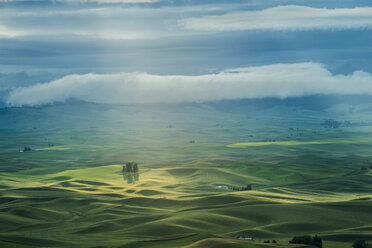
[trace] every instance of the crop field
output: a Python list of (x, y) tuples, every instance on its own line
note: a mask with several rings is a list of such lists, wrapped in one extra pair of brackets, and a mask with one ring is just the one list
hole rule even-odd
[[(372, 126), (363, 124), (331, 128), (323, 125), (325, 118), (339, 119), (339, 115), (354, 123), (360, 122), (367, 123), (372, 119), (370, 112), (344, 113), (335, 112), (331, 109), (320, 111), (288, 108), (256, 110), (252, 108), (223, 111), (213, 106), (202, 105), (163, 107), (144, 107), (79, 104), (81, 110), (72, 103), (40, 108), (4, 109), (0, 114), (0, 247), (163, 247), (214, 247), (248, 247), (253, 248), (282, 247), (307, 247), (302, 245), (291, 245), (287, 243), (293, 236), (318, 234), (322, 238), (325, 248), (350, 248), (353, 241), (361, 238), (372, 242)], [(140, 170), (133, 176), (122, 170), (126, 162), (137, 162)], [(245, 234), (256, 241), (239, 240), (234, 237)], [(19, 152), (24, 146), (32, 147), (31, 151)], [(251, 185), (251, 190), (237, 190), (247, 186)], [(263, 242), (277, 240), (276, 244)]]
[(226, 146), (228, 147), (235, 148), (244, 147), (257, 146), (278, 145), (290, 146), (299, 145), (317, 145), (334, 144), (338, 144), (342, 143), (346, 144), (350, 144), (354, 143), (355, 144), (359, 144), (365, 142), (369, 142), (366, 140), (317, 140), (313, 141), (277, 141), (257, 142), (244, 142), (234, 143)]

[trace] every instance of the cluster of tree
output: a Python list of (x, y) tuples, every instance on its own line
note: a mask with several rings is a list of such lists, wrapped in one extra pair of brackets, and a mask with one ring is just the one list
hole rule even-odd
[(372, 165), (368, 166), (370, 167), (364, 166), (363, 167), (362, 165), (361, 170), (365, 170), (369, 169), (367, 168), (372, 169)]
[(337, 128), (341, 126), (341, 125), (346, 126), (351, 126), (352, 124), (351, 122), (347, 121), (339, 121), (332, 119), (326, 119), (323, 123), (324, 126), (332, 128)]
[(24, 147), (22, 151), (25, 152), (33, 150), (29, 147)]
[(354, 241), (354, 242), (352, 246), (354, 248), (372, 248), (372, 244), (367, 244), (365, 240), (358, 240)]
[[(270, 240), (265, 240), (264, 243), (270, 243)], [(277, 241), (276, 240), (272, 240), (272, 243), (277, 243)]]
[(340, 127), (342, 123), (343, 122), (331, 119), (328, 119), (324, 121), (323, 125), (327, 127), (336, 128)]
[(138, 172), (138, 164), (133, 162), (130, 162), (126, 163), (123, 167), (123, 172), (134, 172), (134, 173)]
[(232, 187), (232, 190), (237, 191), (245, 191), (252, 190), (252, 185), (248, 185), (245, 187)]
[(291, 241), (288, 242), (291, 244), (301, 244), (312, 245), (317, 247), (322, 248), (322, 239), (316, 235), (313, 237), (307, 235), (305, 236), (297, 236), (293, 237)]
[(133, 184), (138, 181), (139, 181), (139, 173), (138, 164), (133, 162), (129, 162), (124, 165), (122, 170), (123, 174), (123, 179), (129, 184)]

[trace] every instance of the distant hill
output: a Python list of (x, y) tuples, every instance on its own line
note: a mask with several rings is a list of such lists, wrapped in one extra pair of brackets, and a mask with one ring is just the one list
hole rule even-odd
[(300, 107), (306, 109), (313, 110), (322, 111), (333, 106), (337, 104), (342, 104), (355, 105), (372, 103), (372, 96), (366, 95), (311, 95), (313, 96), (297, 97), (292, 97), (283, 99), (275, 98), (250, 99), (230, 100), (226, 100), (215, 102), (206, 103), (220, 110), (229, 111), (233, 110), (237, 108), (245, 107), (266, 108), (270, 108), (279, 106), (294, 107)]
[[(192, 106), (207, 105), (222, 111), (230, 111), (237, 108), (246, 107), (253, 107), (258, 109), (282, 106), (291, 107), (300, 107), (305, 109), (321, 111), (337, 104), (342, 104), (355, 105), (372, 103), (372, 96), (368, 95), (310, 95), (312, 96), (295, 97), (291, 97), (283, 99), (270, 97), (271, 98), (243, 99), (239, 99), (225, 100), (201, 103), (190, 103), (168, 104), (145, 104), (141, 106), (155, 106)], [(75, 99), (71, 99), (65, 102), (58, 102), (49, 105), (32, 107), (33, 108), (41, 108), (45, 107), (66, 105), (73, 106), (79, 105), (81, 107), (94, 105), (96, 107), (101, 106), (100, 109), (105, 108), (103, 106), (114, 106), (110, 104), (103, 104), (91, 103)], [(0, 108), (7, 108), (6, 103), (0, 100)], [(30, 107), (29, 105), (24, 107)]]

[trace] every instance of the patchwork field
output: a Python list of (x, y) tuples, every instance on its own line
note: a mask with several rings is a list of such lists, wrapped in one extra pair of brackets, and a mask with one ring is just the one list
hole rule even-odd
[[(99, 105), (84, 107), (84, 115), (78, 115), (76, 108), (66, 104), (36, 109), (8, 109), (1, 112), (0, 169), (0, 247), (215, 247), (306, 247), (299, 245), (289, 245), (288, 241), (295, 235), (320, 235), (323, 239), (323, 247), (336, 248), (351, 247), (354, 240), (363, 239), (372, 242), (372, 142), (371, 127), (367, 125), (335, 128), (323, 127), (324, 118), (338, 116), (333, 112), (297, 109), (295, 114), (286, 106), (280, 110), (246, 111), (235, 109), (226, 112), (212, 106), (182, 106), (183, 112), (178, 109), (148, 109)], [(139, 162), (139, 173), (130, 182), (122, 166), (129, 161)], [(349, 120), (369, 122), (369, 113), (358, 112), (348, 115)], [(235, 236), (245, 234), (256, 241), (237, 240)], [(24, 146), (30, 146), (32, 151), (18, 152)], [(247, 186), (251, 184), (252, 190), (237, 191)], [(277, 244), (263, 242), (277, 240)]]

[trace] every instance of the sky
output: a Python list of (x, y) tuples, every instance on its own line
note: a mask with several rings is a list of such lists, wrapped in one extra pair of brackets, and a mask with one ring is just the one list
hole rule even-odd
[(0, 102), (10, 106), (37, 106), (74, 98), (90, 102), (129, 104), (136, 103), (159, 103), (198, 102), (230, 99), (276, 97), (281, 98), (303, 96), (315, 94), (372, 94), (372, 2), (368, 0), (212, 0), (0, 0)]

